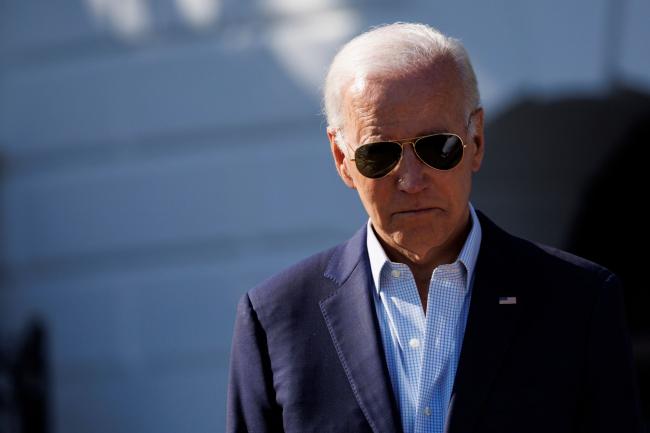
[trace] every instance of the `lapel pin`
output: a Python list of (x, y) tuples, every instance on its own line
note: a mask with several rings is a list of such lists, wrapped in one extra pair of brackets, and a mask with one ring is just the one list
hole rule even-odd
[(517, 298), (514, 296), (500, 296), (499, 299), (499, 304), (502, 305), (512, 305), (517, 303)]

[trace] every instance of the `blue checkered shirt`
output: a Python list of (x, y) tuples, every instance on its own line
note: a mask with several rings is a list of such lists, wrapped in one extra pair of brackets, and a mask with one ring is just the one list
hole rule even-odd
[(404, 264), (392, 262), (388, 259), (372, 228), (368, 220), (367, 245), (375, 288), (374, 298), (390, 377), (399, 408), (404, 433), (443, 433), (450, 399), (461, 349), (470, 301), (474, 269), (481, 241), (481, 228), (473, 207), (469, 204), (472, 223), (472, 228), (455, 263), (440, 265), (434, 270), (430, 281), (426, 315), (423, 310), (414, 278), (408, 266)]

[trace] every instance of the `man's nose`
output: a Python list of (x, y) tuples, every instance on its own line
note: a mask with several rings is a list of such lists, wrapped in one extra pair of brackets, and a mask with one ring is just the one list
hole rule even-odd
[(416, 193), (421, 191), (427, 187), (427, 172), (428, 167), (419, 159), (415, 153), (411, 143), (404, 143), (402, 157), (396, 169), (397, 180), (399, 189), (407, 193)]

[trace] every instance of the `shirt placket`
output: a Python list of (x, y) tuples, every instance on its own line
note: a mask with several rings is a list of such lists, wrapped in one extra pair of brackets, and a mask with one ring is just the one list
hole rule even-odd
[(400, 405), (405, 431), (412, 431), (413, 423), (417, 406), (417, 398), (420, 385), (420, 379), (425, 333), (425, 319), (418, 293), (411, 273), (406, 265), (391, 263), (388, 272), (382, 275), (382, 286), (389, 288), (383, 292), (382, 300), (388, 304), (387, 312), (390, 325), (394, 330), (398, 340), (399, 372), (398, 379), (402, 390), (399, 394)]
[(414, 433), (442, 433), (448, 404), (445, 391), (450, 379), (451, 355), (456, 343), (456, 327), (464, 294), (462, 266), (457, 262), (450, 265), (443, 265), (435, 270), (430, 284), (424, 342), (424, 358), (422, 362), (417, 401)]

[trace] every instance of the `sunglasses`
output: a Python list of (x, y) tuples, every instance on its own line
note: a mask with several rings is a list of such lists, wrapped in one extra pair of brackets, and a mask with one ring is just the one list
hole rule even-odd
[(392, 171), (398, 164), (403, 154), (403, 146), (407, 143), (412, 143), (414, 151), (419, 160), (429, 167), (439, 170), (450, 170), (459, 164), (462, 159), (464, 150), (466, 146), (458, 135), (450, 133), (438, 133), (430, 135), (397, 141), (383, 141), (364, 144), (355, 150), (353, 159), (359, 172), (366, 177), (375, 179), (384, 177)]

